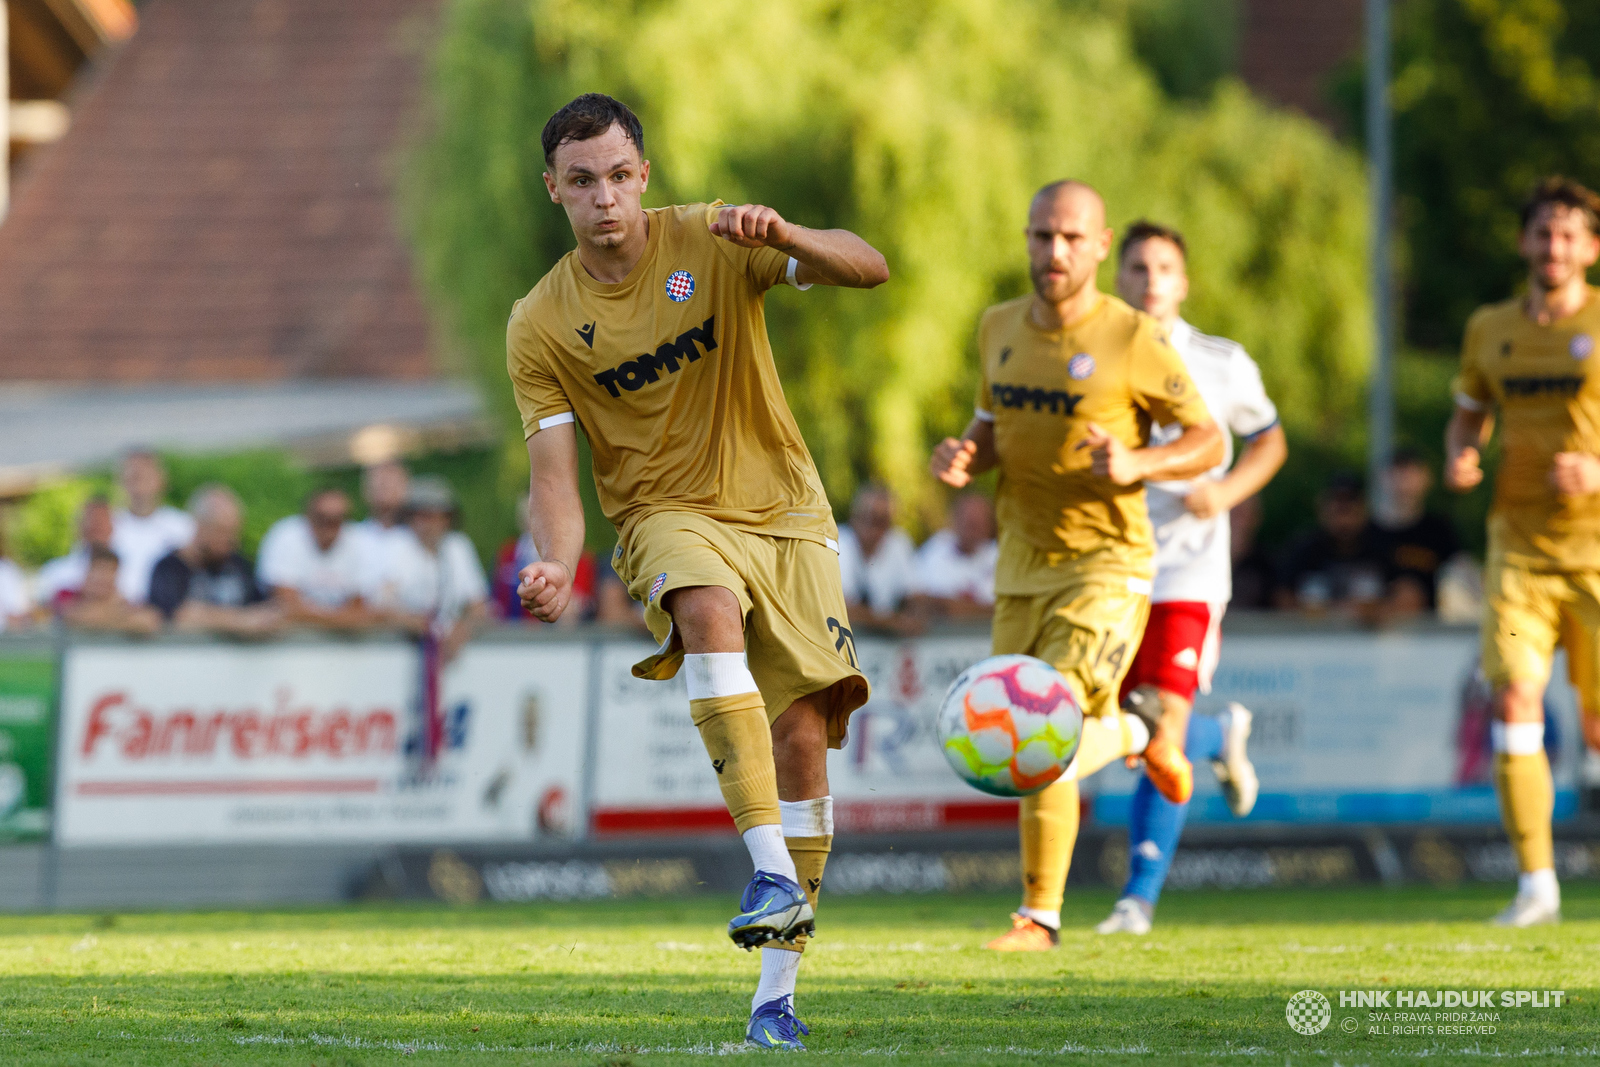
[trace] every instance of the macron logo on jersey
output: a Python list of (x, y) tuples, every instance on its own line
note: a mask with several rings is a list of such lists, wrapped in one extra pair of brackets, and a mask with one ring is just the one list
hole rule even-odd
[(700, 327), (693, 327), (679, 335), (676, 339), (667, 341), (658, 346), (654, 353), (646, 353), (593, 376), (596, 382), (605, 387), (613, 399), (620, 397), (620, 388), (633, 392), (647, 384), (659, 381), (662, 373), (676, 373), (680, 368), (680, 361), (693, 363), (702, 357), (697, 342), (708, 354), (718, 347), (714, 334), (715, 315), (706, 319)]

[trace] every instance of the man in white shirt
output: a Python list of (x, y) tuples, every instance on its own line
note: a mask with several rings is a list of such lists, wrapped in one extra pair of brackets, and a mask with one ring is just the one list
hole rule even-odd
[(88, 573), (91, 552), (95, 549), (110, 549), (113, 530), (112, 508), (107, 497), (96, 495), (86, 501), (78, 512), (78, 539), (67, 555), (50, 560), (40, 568), (35, 581), (35, 603), (52, 614), (64, 596), (74, 594), (83, 586)]
[(839, 556), (844, 596), (853, 624), (902, 629), (908, 620), (901, 613), (902, 605), (913, 589), (916, 551), (908, 535), (894, 525), (894, 503), (890, 492), (882, 486), (868, 483), (858, 490), (852, 502), (849, 524), (839, 527)]
[(995, 572), (998, 556), (993, 507), (987, 497), (971, 492), (958, 495), (952, 506), (949, 526), (933, 534), (916, 553), (912, 600), (923, 614), (953, 618), (985, 618), (991, 615), (995, 599)]
[[(1123, 299), (1157, 319), (1166, 330), (1213, 417), (1224, 428), (1225, 458), (1215, 469), (1186, 482), (1146, 482), (1147, 504), (1158, 547), (1149, 620), (1136, 656), (1123, 684), (1123, 696), (1159, 701), (1163, 729), (1172, 737), (1186, 737), (1186, 754), (1192, 762), (1210, 761), (1232, 811), (1242, 818), (1254, 805), (1259, 783), (1245, 751), (1252, 717), (1243, 706), (1231, 703), (1223, 717), (1189, 716), (1196, 690), (1208, 692), (1220, 645), (1220, 622), (1231, 595), (1230, 509), (1263, 488), (1287, 458), (1287, 443), (1274, 405), (1265, 392), (1258, 367), (1238, 343), (1200, 333), (1178, 315), (1188, 292), (1185, 243), (1178, 231), (1140, 220), (1129, 227), (1120, 247), (1117, 286)], [(1141, 777), (1130, 810), (1130, 876), (1110, 917), (1096, 928), (1102, 933), (1148, 933), (1156, 903), (1180, 837), (1187, 810), (1159, 796), (1147, 777)], [(1179, 427), (1155, 427), (1152, 444), (1173, 439)], [(1232, 465), (1234, 434), (1246, 441), (1237, 465)]]
[(343, 490), (331, 487), (314, 491), (307, 499), (303, 514), (284, 518), (269, 528), (260, 545), (257, 567), (258, 581), (290, 622), (341, 630), (360, 629), (382, 621), (366, 606), (369, 573), (362, 559), (358, 538), (351, 535), (347, 520), (351, 504)]
[(487, 614), (488, 584), (474, 546), (465, 535), (452, 529), (456, 509), (453, 494), (447, 482), (437, 477), (417, 477), (410, 485), (407, 504), (407, 533), (395, 541), (381, 585), (380, 603), (397, 621), (419, 635), (429, 632), (438, 640), (441, 664), (449, 664)]
[(388, 557), (409, 534), (405, 521), (405, 511), (410, 482), (409, 471), (399, 460), (391, 459), (366, 466), (362, 472), (361, 494), (368, 513), (366, 518), (351, 525), (348, 532), (356, 539), (369, 576), (365, 584), (370, 593), (388, 569)]
[(121, 484), (128, 500), (128, 508), (115, 512), (110, 546), (119, 558), (118, 590), (130, 603), (141, 604), (147, 600), (151, 575), (157, 562), (170, 553), (190, 543), (195, 533), (195, 522), (186, 512), (162, 503), (167, 487), (167, 474), (161, 460), (153, 451), (140, 449), (126, 453), (121, 466)]

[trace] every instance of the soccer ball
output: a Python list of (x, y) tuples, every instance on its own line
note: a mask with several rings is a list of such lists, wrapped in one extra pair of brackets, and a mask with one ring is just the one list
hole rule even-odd
[(1058, 779), (1075, 756), (1080, 741), (1083, 718), (1080, 703), (1064, 677), (1044, 661), (1022, 654), (990, 657), (968, 668), (953, 681), (939, 709), (937, 725), (940, 744), (948, 762), (960, 777), (978, 789), (996, 796), (1016, 797), (1034, 794)]

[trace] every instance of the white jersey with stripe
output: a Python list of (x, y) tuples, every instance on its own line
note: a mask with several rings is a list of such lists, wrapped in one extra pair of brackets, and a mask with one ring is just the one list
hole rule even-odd
[[(1231, 599), (1230, 523), (1227, 513), (1203, 520), (1190, 513), (1183, 504), (1196, 480), (1146, 482), (1147, 505), (1157, 545), (1152, 601), (1197, 601), (1221, 606)], [(1222, 479), (1228, 472), (1234, 458), (1232, 436), (1251, 438), (1278, 424), (1278, 414), (1263, 385), (1259, 368), (1239, 343), (1201, 333), (1180, 319), (1170, 335), (1209, 411), (1226, 432), (1224, 461), (1198, 478)], [(1182, 433), (1180, 426), (1158, 426), (1152, 430), (1152, 445), (1170, 443)]]

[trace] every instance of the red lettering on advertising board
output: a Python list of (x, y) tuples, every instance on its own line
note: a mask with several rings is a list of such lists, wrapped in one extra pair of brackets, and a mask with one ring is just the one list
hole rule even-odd
[(384, 707), (358, 711), (342, 707), (323, 710), (297, 703), (289, 689), (281, 689), (272, 709), (243, 708), (200, 713), (188, 707), (162, 712), (136, 706), (125, 691), (107, 692), (92, 702), (79, 751), (87, 761), (108, 745), (126, 759), (143, 760), (176, 757), (187, 759), (215, 758), (220, 744), (240, 759), (287, 757), (301, 759), (320, 754), (336, 758), (393, 753), (398, 739), (397, 715)]

